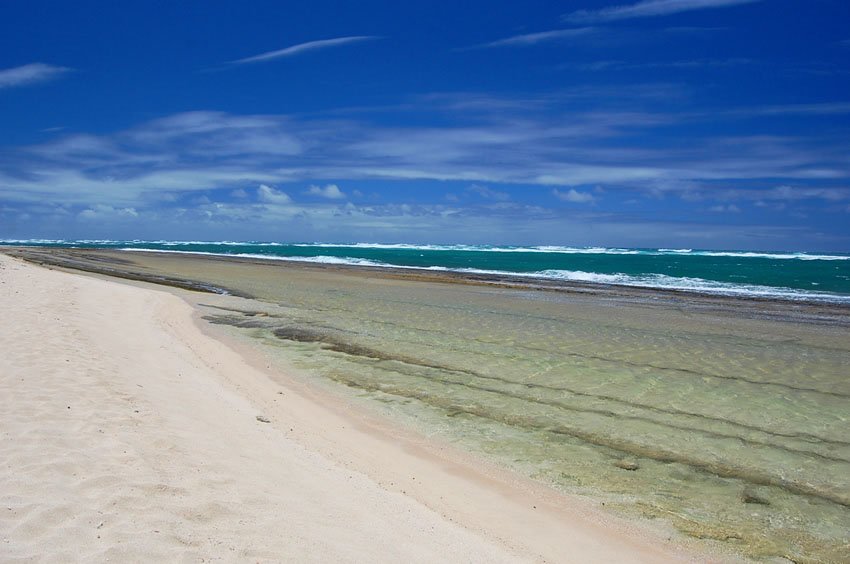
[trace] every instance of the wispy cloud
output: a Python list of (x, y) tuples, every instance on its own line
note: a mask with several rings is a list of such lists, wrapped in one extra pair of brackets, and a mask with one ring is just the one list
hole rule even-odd
[[(0, 148), (0, 202), (30, 212), (47, 201), (57, 208), (49, 213), (111, 212), (95, 205), (109, 206), (127, 220), (135, 209), (140, 221), (154, 213), (209, 213), (209, 217), (241, 218), (250, 223), (261, 217), (271, 222), (282, 214), (294, 218), (302, 211), (343, 210), (354, 191), (343, 192), (334, 182), (380, 182), (385, 180), (454, 181), (458, 202), (499, 206), (522, 200), (520, 188), (571, 204), (562, 208), (574, 210), (601, 200), (593, 186), (606, 186), (605, 203), (615, 201), (617, 192), (716, 204), (764, 201), (778, 203), (795, 199), (806, 204), (822, 202), (844, 205), (848, 198), (847, 144), (827, 136), (730, 136), (696, 135), (685, 145), (663, 134), (669, 127), (702, 120), (722, 127), (722, 120), (740, 121), (740, 116), (721, 113), (676, 115), (592, 107), (578, 110), (567, 92), (568, 108), (542, 112), (533, 105), (508, 112), (474, 112), (464, 105), (453, 110), (457, 118), (451, 126), (404, 124), (402, 115), (393, 126), (368, 120), (316, 119), (284, 115), (240, 115), (199, 111), (171, 115), (106, 135), (71, 134), (36, 146)], [(766, 108), (770, 120), (776, 111), (799, 112), (805, 115), (847, 111), (845, 104)], [(363, 224), (376, 225), (382, 216), (363, 212)], [(445, 113), (448, 94), (431, 111)], [(658, 134), (657, 142), (647, 147), (640, 140)], [(754, 118), (764, 114), (765, 108), (752, 108)]]
[(510, 200), (510, 194), (504, 191), (494, 190), (486, 186), (474, 184), (467, 188), (468, 192), (474, 193), (485, 199), (498, 201), (502, 201), (502, 202)]
[(762, 0), (643, 0), (633, 4), (614, 6), (597, 10), (579, 10), (563, 16), (564, 21), (581, 23), (600, 22), (636, 18), (662, 16), (695, 10), (724, 7), (758, 2)]
[(664, 28), (664, 32), (669, 34), (678, 35), (703, 36), (713, 35), (714, 33), (729, 31), (730, 27), (721, 27), (715, 26), (711, 27), (699, 26), (673, 26)]
[(232, 61), (229, 62), (232, 64), (244, 64), (264, 62), (282, 58), (291, 57), (303, 53), (311, 51), (324, 49), (379, 39), (377, 36), (349, 36), (343, 37), (312, 41), (298, 44), (281, 49), (267, 52), (252, 56)]
[(743, 110), (740, 112), (760, 115), (837, 115), (850, 113), (850, 102), (833, 102), (829, 103), (797, 104), (766, 106), (749, 110)]
[(562, 64), (558, 68), (588, 71), (633, 70), (669, 69), (680, 70), (701, 70), (709, 68), (714, 68), (718, 69), (739, 67), (745, 65), (755, 64), (755, 60), (743, 58), (730, 58), (728, 59), (702, 59), (652, 62), (629, 62), (618, 60), (605, 60), (582, 63), (574, 63)]
[(592, 34), (597, 30), (591, 27), (564, 29), (517, 35), (465, 48), (463, 50), (473, 49), (503, 47), (516, 47), (529, 46), (547, 42), (551, 42), (572, 39)]
[(709, 211), (716, 213), (741, 213), (741, 209), (737, 206), (733, 204), (726, 205), (720, 204), (721, 205), (716, 205), (709, 208)]
[(50, 81), (68, 73), (73, 69), (41, 63), (32, 63), (22, 66), (0, 70), (0, 89), (23, 86)]
[(838, 202), (850, 200), (850, 188), (844, 187), (838, 187), (820, 188), (800, 186), (781, 185), (769, 189), (751, 190), (732, 189), (717, 191), (711, 194), (713, 199), (725, 201), (744, 200), (754, 200), (758, 202), (774, 201), (785, 202), (790, 202), (802, 200), (822, 200), (830, 202)]
[(106, 218), (116, 217), (130, 217), (135, 218), (139, 215), (135, 208), (130, 207), (122, 208), (115, 208), (111, 206), (102, 204), (95, 204), (81, 211), (78, 215), (79, 219), (90, 220), (102, 220)]

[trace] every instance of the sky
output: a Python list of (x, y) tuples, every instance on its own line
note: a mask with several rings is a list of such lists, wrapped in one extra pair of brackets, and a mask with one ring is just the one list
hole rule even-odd
[(0, 2), (0, 239), (66, 238), (446, 243), (835, 251), (850, 252), (850, 3), (845, 0), (612, 0), (420, 2), (241, 1), (53, 1)]

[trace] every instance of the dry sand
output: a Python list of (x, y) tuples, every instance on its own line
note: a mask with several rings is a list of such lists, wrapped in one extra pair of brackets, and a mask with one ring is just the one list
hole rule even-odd
[(499, 472), (476, 467), (442, 453), (442, 449), (381, 428), (365, 417), (340, 412), (337, 405), (295, 385), (282, 387), (256, 364), (198, 328), (190, 305), (172, 293), (37, 267), (0, 255), (0, 561), (325, 561), (486, 562), (515, 561), (586, 562), (686, 561), (694, 559), (674, 543), (594, 511), (587, 505)]

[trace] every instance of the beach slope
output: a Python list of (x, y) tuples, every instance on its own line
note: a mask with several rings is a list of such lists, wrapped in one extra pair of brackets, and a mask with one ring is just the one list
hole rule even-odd
[[(7, 562), (37, 560), (202, 561), (210, 559), (265, 561), (576, 561), (681, 561), (687, 558), (665, 546), (576, 518), (560, 518), (557, 511), (522, 506), (517, 496), (489, 490), (470, 472), (444, 471), (450, 484), (435, 483), (417, 495), (436, 498), (429, 504), (311, 447), (308, 429), (323, 425), (345, 426), (291, 390), (278, 391), (262, 371), (196, 327), (190, 305), (171, 293), (36, 267), (0, 254), (0, 453), (0, 560)], [(349, 442), (340, 449), (357, 448), (358, 432), (340, 430), (330, 437)], [(464, 491), (454, 512), (445, 509), (453, 503), (436, 497)], [(377, 457), (405, 447), (388, 445)]]

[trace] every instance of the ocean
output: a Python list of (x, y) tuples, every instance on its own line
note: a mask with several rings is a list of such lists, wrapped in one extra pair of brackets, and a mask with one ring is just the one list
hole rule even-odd
[(712, 294), (840, 303), (850, 303), (850, 253), (763, 252), (732, 250), (667, 249), (542, 246), (429, 245), (353, 243), (349, 244), (254, 242), (71, 240), (8, 240), (0, 240), (0, 245), (19, 245), (165, 251), (210, 254), (390, 268), (408, 268), (502, 275), (679, 290)]

